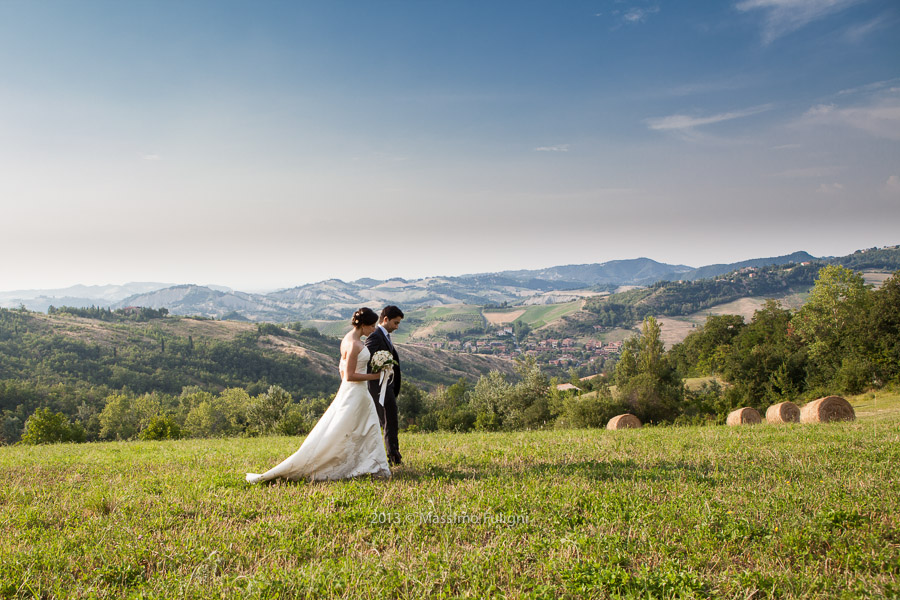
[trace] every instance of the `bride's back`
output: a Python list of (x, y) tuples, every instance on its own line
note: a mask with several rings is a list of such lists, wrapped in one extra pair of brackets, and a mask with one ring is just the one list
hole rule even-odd
[(353, 349), (354, 345), (358, 344), (359, 352), (357, 356), (357, 363), (355, 366), (355, 373), (365, 374), (367, 370), (367, 365), (370, 355), (369, 351), (363, 343), (352, 340), (349, 333), (342, 341), (341, 346), (341, 354), (339, 366), (340, 375), (342, 380), (347, 380), (347, 366), (350, 355)]

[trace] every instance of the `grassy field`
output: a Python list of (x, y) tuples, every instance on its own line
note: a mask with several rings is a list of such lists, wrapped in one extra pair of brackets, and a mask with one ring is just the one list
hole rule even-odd
[(341, 338), (349, 331), (351, 327), (348, 319), (343, 319), (331, 321), (323, 320), (308, 321), (304, 322), (304, 325), (310, 327), (314, 327), (320, 331), (325, 336), (337, 338)]
[(251, 487), (242, 482), (245, 471), (262, 471), (296, 450), (300, 438), (231, 439), (0, 448), (0, 598), (197, 598), (424, 598), (791, 598), (896, 597), (900, 592), (900, 415), (897, 394), (878, 398), (878, 415), (867, 408), (855, 423), (809, 426), (653, 428), (627, 431), (586, 430), (483, 434), (401, 434), (405, 462), (388, 481), (364, 479), (327, 483), (281, 483)]
[(527, 307), (526, 311), (519, 319), (526, 323), (534, 329), (536, 329), (553, 322), (565, 316), (572, 314), (581, 310), (584, 301), (579, 300), (562, 304), (536, 305)]

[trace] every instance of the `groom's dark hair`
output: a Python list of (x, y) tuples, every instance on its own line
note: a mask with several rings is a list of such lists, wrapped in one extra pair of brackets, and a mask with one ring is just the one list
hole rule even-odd
[(398, 307), (393, 305), (387, 306), (381, 311), (380, 320), (386, 319), (391, 320), (398, 317), (404, 318), (404, 314)]

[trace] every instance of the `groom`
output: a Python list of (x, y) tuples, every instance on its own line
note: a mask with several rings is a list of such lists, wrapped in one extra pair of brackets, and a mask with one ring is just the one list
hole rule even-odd
[[(383, 408), (379, 403), (380, 389), (379, 380), (370, 381), (368, 385), (370, 393), (375, 401), (376, 409), (384, 434), (384, 441), (388, 460), (391, 465), (400, 465), (402, 460), (399, 450), (398, 437), (398, 412), (396, 399), (400, 392), (401, 384), (401, 374), (398, 354), (390, 338), (390, 334), (398, 329), (404, 315), (398, 307), (390, 305), (384, 308), (381, 313), (379, 323), (375, 330), (366, 340), (365, 344), (373, 357), (379, 350), (388, 350), (398, 364), (393, 366), (393, 380), (387, 386)], [(367, 368), (367, 372), (372, 372), (370, 363)]]

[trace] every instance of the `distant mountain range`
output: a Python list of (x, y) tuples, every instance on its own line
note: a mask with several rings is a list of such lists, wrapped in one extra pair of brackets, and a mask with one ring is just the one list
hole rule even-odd
[[(490, 275), (508, 278), (522, 283), (539, 282), (552, 285), (554, 290), (573, 289), (595, 286), (649, 285), (663, 280), (694, 280), (712, 277), (743, 268), (786, 264), (820, 260), (805, 252), (797, 252), (784, 256), (754, 259), (735, 263), (711, 265), (699, 268), (661, 263), (647, 258), (611, 261), (598, 264), (570, 265), (537, 270), (507, 271)], [(471, 275), (463, 277), (479, 278), (485, 275)]]
[[(776, 257), (754, 259), (735, 263), (710, 265), (699, 268), (661, 263), (647, 258), (611, 261), (597, 264), (570, 265), (534, 270), (524, 270), (407, 280), (398, 278), (387, 280), (361, 279), (350, 283), (333, 279), (263, 294), (246, 293), (219, 286), (175, 285), (156, 283), (133, 283), (120, 286), (77, 286), (60, 290), (34, 290), (0, 293), (0, 306), (10, 308), (23, 305), (30, 310), (46, 311), (49, 306), (82, 306), (167, 308), (171, 314), (191, 315), (234, 320), (287, 322), (300, 320), (345, 318), (361, 305), (378, 308), (387, 304), (396, 304), (406, 308), (459, 304), (496, 305), (506, 303), (510, 305), (557, 302), (578, 297), (578, 290), (608, 291), (621, 286), (646, 286), (659, 281), (694, 280), (714, 277), (744, 268), (812, 261), (859, 264), (860, 252), (843, 259), (817, 258), (805, 252)], [(891, 248), (891, 258), (900, 251)]]

